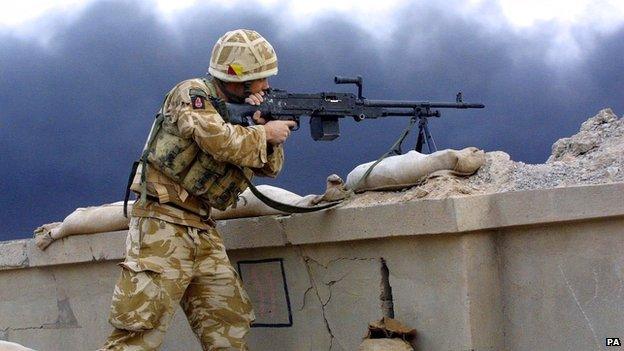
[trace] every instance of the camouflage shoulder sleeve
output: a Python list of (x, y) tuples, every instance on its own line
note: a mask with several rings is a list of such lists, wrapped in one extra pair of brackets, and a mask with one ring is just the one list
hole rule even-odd
[(254, 169), (253, 170), (256, 175), (261, 176), (272, 177), (272, 178), (276, 177), (281, 170), (283, 166), (284, 160), (284, 150), (282, 145), (274, 146), (272, 152), (268, 154), (267, 161), (263, 167)]
[(185, 138), (192, 138), (203, 151), (213, 156), (216, 160), (230, 163), (245, 167), (262, 168), (267, 161), (267, 149), (266, 134), (263, 126), (243, 127), (226, 123), (209, 101), (207, 89), (199, 79), (192, 79), (178, 84), (169, 94), (165, 107), (165, 114), (169, 120), (176, 123), (181, 136)]

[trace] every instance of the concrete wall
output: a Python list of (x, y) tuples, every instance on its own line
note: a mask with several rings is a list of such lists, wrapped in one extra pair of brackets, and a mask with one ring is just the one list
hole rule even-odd
[[(605, 337), (620, 337), (624, 342), (624, 255), (624, 184), (613, 184), (378, 205), (373, 207), (345, 207), (323, 213), (231, 220), (220, 224), (232, 262), (238, 266), (257, 311), (259, 325), (253, 328), (248, 339), (253, 350), (355, 350), (369, 322), (380, 318), (381, 258), (388, 266), (397, 319), (418, 330), (416, 350), (605, 350)], [(74, 350), (97, 349), (110, 331), (106, 318), (114, 283), (119, 273), (115, 263), (122, 259), (125, 231), (67, 238), (52, 245), (45, 253), (38, 250), (31, 239), (0, 243), (0, 338), (18, 342), (39, 350)], [(161, 350), (201, 350), (180, 310)]]

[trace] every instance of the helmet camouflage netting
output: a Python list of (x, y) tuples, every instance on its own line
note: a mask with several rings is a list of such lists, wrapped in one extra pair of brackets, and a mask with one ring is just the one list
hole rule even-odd
[(226, 33), (219, 39), (213, 48), (210, 61), (209, 72), (212, 76), (223, 81), (230, 82), (242, 82), (269, 77), (277, 74), (278, 70), (276, 54), (271, 44), (256, 31), (245, 29), (238, 29)]

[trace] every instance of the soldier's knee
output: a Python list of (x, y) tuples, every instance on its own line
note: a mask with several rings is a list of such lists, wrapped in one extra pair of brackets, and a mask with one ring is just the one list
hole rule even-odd
[(109, 318), (109, 323), (116, 328), (129, 331), (142, 331), (154, 329), (160, 325), (161, 321), (167, 310), (171, 308), (172, 302), (166, 290), (162, 285), (161, 271), (153, 267), (148, 268), (142, 266), (136, 262), (122, 262), (122, 273), (117, 285), (114, 290)]

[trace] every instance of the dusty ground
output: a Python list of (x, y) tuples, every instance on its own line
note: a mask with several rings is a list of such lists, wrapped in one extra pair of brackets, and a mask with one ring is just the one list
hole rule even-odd
[(471, 177), (460, 177), (444, 175), (424, 180), (421, 185), (395, 192), (369, 192), (354, 196), (345, 206), (359, 206), (393, 202), (402, 202), (417, 199), (437, 199), (450, 197), (547, 188), (618, 182), (624, 182), (624, 119), (616, 116), (611, 109), (603, 109), (595, 116), (590, 118), (582, 124), (578, 133), (570, 137), (560, 139), (553, 144), (551, 155), (544, 164), (527, 164), (511, 160), (509, 155), (500, 151), (486, 152), (486, 163)]

